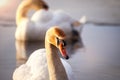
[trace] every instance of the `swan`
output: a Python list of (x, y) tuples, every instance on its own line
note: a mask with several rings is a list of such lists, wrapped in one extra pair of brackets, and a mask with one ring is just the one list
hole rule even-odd
[(75, 80), (75, 78), (73, 74), (71, 66), (63, 59), (61, 58), (59, 58), (58, 53), (58, 48), (61, 54), (65, 59), (69, 59), (69, 56), (67, 55), (66, 48), (66, 44), (65, 40), (66, 36), (65, 34), (60, 28), (56, 27), (51, 27), (51, 28), (47, 30), (45, 38), (45, 49), (39, 49), (32, 53), (31, 55), (25, 64), (22, 65), (15, 69), (14, 73), (13, 74), (13, 80)]
[[(28, 41), (31, 40), (31, 41), (34, 40), (44, 40), (45, 35), (46, 31), (51, 27), (49, 26), (60, 26), (60, 27), (64, 32), (65, 30), (66, 36), (67, 34), (67, 39), (70, 39), (71, 37), (72, 30), (71, 25), (72, 23), (74, 27), (74, 23), (79, 23), (79, 26), (81, 25), (80, 24), (85, 23), (85, 21), (83, 22), (82, 23), (72, 18), (69, 14), (64, 12), (65, 11), (60, 10), (52, 11), (47, 9), (49, 8), (47, 4), (42, 0), (24, 0), (26, 1), (22, 1), (22, 2), (18, 7), (16, 14), (16, 22), (17, 26), (15, 34), (15, 38), (18, 40)], [(32, 9), (36, 10), (36, 12), (29, 18), (27, 17), (27, 13)], [(76, 28), (78, 29), (75, 29), (79, 31), (79, 29), (77, 28), (80, 28), (81, 27)]]

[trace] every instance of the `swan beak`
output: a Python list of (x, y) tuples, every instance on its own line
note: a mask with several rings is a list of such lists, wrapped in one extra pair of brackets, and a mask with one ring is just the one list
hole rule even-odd
[(61, 43), (59, 45), (59, 49), (62, 55), (65, 59), (69, 59), (69, 55), (68, 57), (65, 46)]

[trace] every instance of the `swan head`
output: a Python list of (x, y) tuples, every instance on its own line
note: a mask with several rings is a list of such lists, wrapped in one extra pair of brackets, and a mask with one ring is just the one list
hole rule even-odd
[(65, 59), (69, 59), (69, 56), (67, 55), (66, 48), (66, 35), (65, 34), (60, 28), (56, 27), (52, 27), (49, 29), (48, 30), (46, 33), (46, 38), (49, 43), (55, 46), (59, 49), (61, 54)]
[(32, 4), (33, 9), (34, 9), (38, 10), (42, 8), (43, 9), (49, 10), (47, 9), (49, 8), (47, 4), (44, 0), (30, 0)]

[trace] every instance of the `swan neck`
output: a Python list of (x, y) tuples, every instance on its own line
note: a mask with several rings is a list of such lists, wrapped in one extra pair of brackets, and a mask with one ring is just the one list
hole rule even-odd
[[(28, 19), (28, 15), (27, 17), (28, 11), (32, 9), (36, 11), (43, 8), (44, 7), (42, 7), (44, 3), (42, 4), (41, 2), (39, 1), (35, 3), (35, 1), (33, 0), (34, 1), (28, 0), (24, 0), (26, 1), (22, 1), (18, 7), (17, 11), (16, 12), (16, 23), (18, 26), (21, 22), (22, 21), (25, 19)], [(37, 3), (41, 3), (41, 4), (37, 5)]]
[(58, 49), (53, 45), (46, 41), (45, 42), (46, 54), (47, 58), (47, 62), (48, 66), (49, 76), (50, 80), (68, 80), (68, 78), (64, 67), (63, 66), (63, 65), (58, 55)]
[(16, 12), (16, 24), (18, 25), (22, 20), (27, 18), (27, 13), (29, 9), (30, 4), (28, 3), (30, 2), (25, 1), (21, 2), (21, 3), (18, 7), (17, 11)]

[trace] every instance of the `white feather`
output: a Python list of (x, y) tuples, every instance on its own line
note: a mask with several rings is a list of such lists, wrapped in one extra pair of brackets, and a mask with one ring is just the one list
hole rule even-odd
[[(49, 76), (48, 71), (46, 57), (46, 53), (45, 49), (40, 49), (38, 50), (37, 50), (31, 54), (31, 55), (26, 63), (22, 65), (14, 71), (13, 76), (13, 80), (49, 80)], [(62, 63), (64, 66), (69, 80), (75, 80), (71, 66), (65, 61), (66, 60), (61, 59)]]
[(77, 20), (74, 19), (68, 14), (61, 10), (53, 11), (47, 10), (49, 11), (42, 9), (39, 10), (33, 14), (33, 15), (30, 20), (28, 17), (28, 20), (23, 20), (17, 28), (16, 31), (15, 36), (17, 40), (44, 40), (45, 34), (48, 29), (49, 28), (53, 26), (60, 26), (61, 29), (65, 32), (67, 36), (70, 36), (71, 32), (71, 24)]

